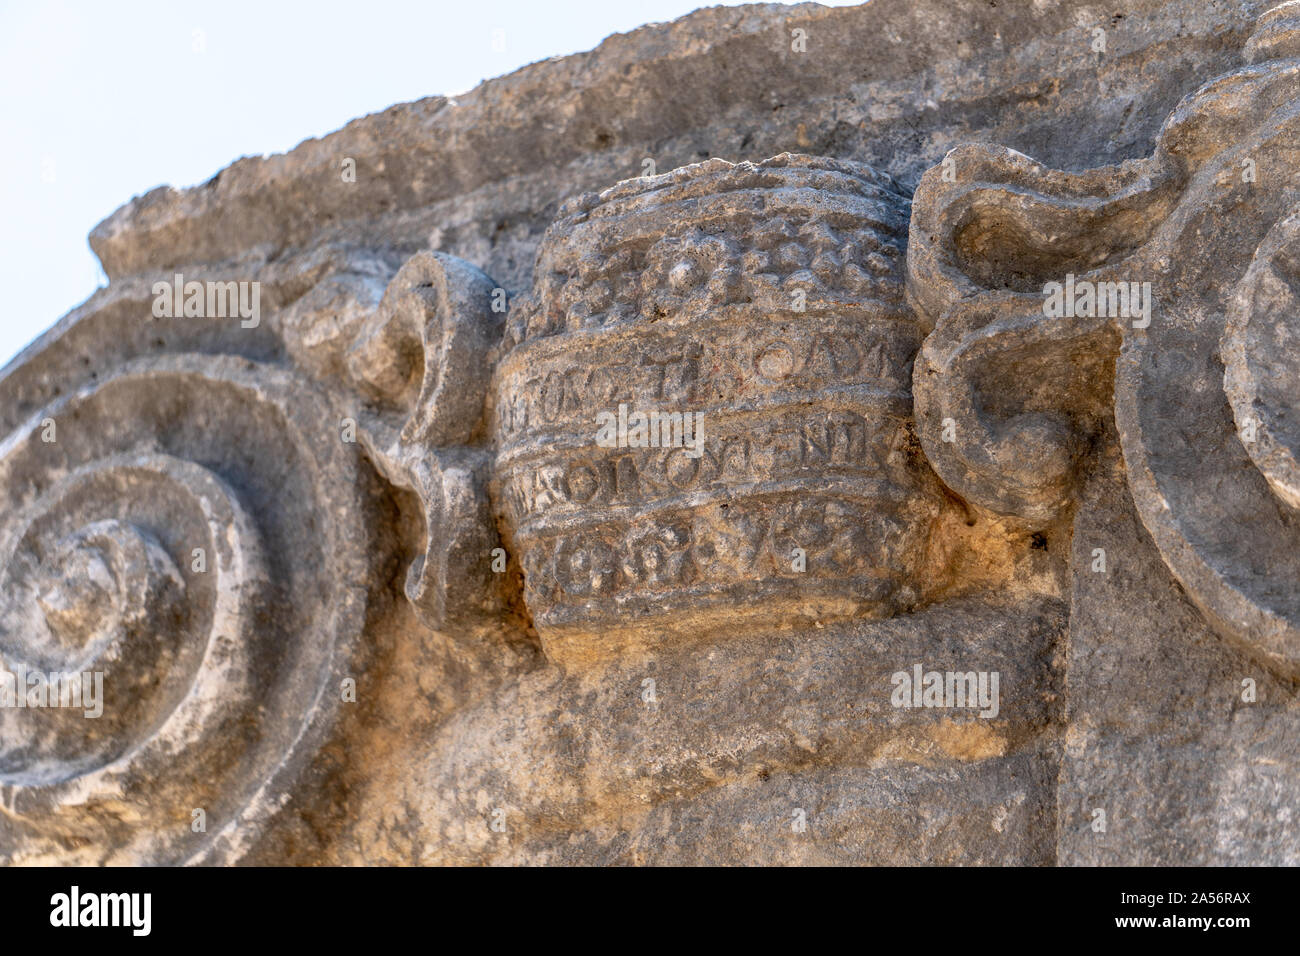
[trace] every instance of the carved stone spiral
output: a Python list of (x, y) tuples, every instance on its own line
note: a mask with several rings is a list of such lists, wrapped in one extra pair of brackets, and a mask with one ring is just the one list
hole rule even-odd
[(0, 857), (12, 862), (161, 863), (236, 860), (288, 796), (289, 787), (331, 724), (350, 646), (362, 629), (366, 573), (360, 529), (356, 449), (341, 442), (319, 396), (289, 372), (231, 356), (171, 355), (130, 362), (42, 408), (0, 443), (0, 667), (8, 673), (102, 674), (102, 715), (73, 706), (0, 707)]
[[(935, 326), (920, 351), (915, 378), (918, 430), (930, 462), (949, 487), (980, 507), (1042, 526), (1068, 512), (1080, 466), (1113, 419), (1135, 508), (1167, 566), (1214, 626), (1227, 638), (1290, 677), (1300, 673), (1300, 530), (1294, 510), (1300, 505), (1300, 431), (1296, 426), (1296, 310), (1300, 143), (1300, 7), (1290, 2), (1265, 13), (1244, 52), (1248, 65), (1207, 82), (1170, 114), (1150, 158), (1077, 173), (1049, 169), (1010, 149), (985, 145), (961, 147), (925, 175), (915, 195), (908, 257), (910, 298)], [(1049, 281), (1149, 288), (1143, 321), (1110, 309), (1050, 316), (1044, 306)]]

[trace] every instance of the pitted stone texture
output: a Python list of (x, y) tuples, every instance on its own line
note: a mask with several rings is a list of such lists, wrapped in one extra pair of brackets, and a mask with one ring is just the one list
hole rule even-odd
[[(964, 142), (1001, 142), (1057, 168), (1080, 169), (1146, 156), (1165, 116), (1188, 90), (1237, 63), (1254, 16), (1274, 4), (1268, 0), (1127, 0), (1119, 10), (1058, 0), (993, 4), (986, 0), (876, 0), (854, 7), (761, 4), (703, 9), (678, 20), (611, 37), (593, 51), (533, 64), (456, 97), (434, 96), (367, 116), (283, 155), (241, 159), (200, 187), (155, 190), (132, 201), (96, 228), (90, 241), (110, 278), (230, 259), (251, 248), (300, 250), (344, 239), (364, 246), (397, 248), (406, 256), (428, 246), (471, 261), (515, 293), (528, 290), (537, 245), (563, 199), (641, 174), (648, 157), (661, 172), (714, 157), (756, 161), (788, 150), (866, 162), (910, 186), (948, 150)], [(343, 159), (356, 160), (356, 183), (341, 180)], [(794, 29), (807, 31), (807, 53), (791, 49)], [(1106, 53), (1092, 50), (1097, 27), (1106, 30)]]
[(1219, 631), (1250, 649), (1267, 665), (1294, 677), (1300, 673), (1300, 537), (1293, 512), (1251, 460), (1235, 425), (1219, 352), (1230, 312), (1241, 296), (1236, 287), (1257, 259), (1268, 258), (1268, 234), (1300, 203), (1300, 60), (1265, 61), (1212, 81), (1190, 98), (1168, 122), (1170, 149), (1189, 165), (1193, 177), (1177, 211), (1161, 226), (1151, 247), (1159, 312), (1148, 330), (1126, 337), (1116, 371), (1116, 415), (1133, 499), (1165, 562)]
[[(1290, 238), (1296, 195), (1296, 5), (1250, 0), (1131, 0), (1121, 12), (1045, 0), (876, 0), (855, 9), (771, 6), (710, 9), (491, 81), (467, 95), (399, 106), (279, 157), (241, 160), (199, 188), (150, 192), (100, 224), (91, 239), (112, 281), (0, 374), (0, 663), (106, 667), (103, 722), (51, 711), (0, 712), (0, 854), (6, 862), (505, 863), (1294, 863), (1296, 528), (1291, 470)], [(568, 468), (622, 395), (653, 409), (708, 412), (699, 464), (635, 454), (588, 474)], [(1068, 272), (1089, 280), (1151, 280), (1157, 308), (1150, 329), (1094, 319), (1044, 322), (1037, 290)], [(890, 706), (890, 673), (915, 665), (1001, 673), (1000, 716)], [(261, 282), (259, 327), (151, 315), (152, 282), (187, 278)], [(486, 570), (499, 526), (513, 542), (506, 574)], [(945, 491), (910, 437), (913, 387), (924, 445)], [(503, 335), (498, 291), (520, 296)], [(1095, 806), (1109, 811), (1109, 834), (1090, 830)], [(911, 301), (897, 294), (906, 245)], [(515, 600), (524, 561), (531, 605)], [(1068, 637), (1063, 583), (1074, 573)], [(59, 441), (38, 438), (52, 413)], [(807, 572), (785, 563), (804, 547)]]
[[(1074, 581), (1070, 618), (1069, 687), (1059, 807), (1060, 825), (1059, 861), (1072, 864), (1144, 866), (1300, 865), (1300, 787), (1300, 702), (1293, 684), (1266, 669), (1247, 652), (1220, 641), (1162, 563), (1134, 510), (1114, 443), (1084, 485), (1074, 530)], [(1106, 571), (1097, 571), (1095, 548), (1106, 552)], [(1105, 832), (1095, 829), (1097, 809), (1106, 811)]]
[(102, 675), (102, 716), (86, 717), (82, 708), (1, 709), (0, 777), (6, 801), (0, 821), (0, 855), (9, 862), (154, 863), (237, 860), (275, 813), (333, 723), (350, 650), (361, 634), (368, 576), (357, 457), (314, 412), (323, 397), (288, 371), (235, 358), (182, 354), (139, 360), (108, 369), (39, 411), (4, 439), (0, 483), (5, 498), (0, 533), (4, 601), (0, 613), (0, 663), (9, 674), (36, 671)]
[[(737, 634), (727, 641), (633, 656), (564, 673), (552, 667), (526, 676), (448, 722), (418, 780), (424, 863), (1047, 863), (1054, 857), (1055, 742), (1062, 699), (1059, 658), (1065, 623), (1063, 602), (1039, 598), (1021, 603), (956, 602), (888, 622), (854, 622), (803, 632)], [(1001, 704), (997, 717), (981, 718), (975, 709), (907, 709), (894, 707), (892, 675), (918, 664), (937, 671), (999, 671)], [(807, 831), (793, 829), (799, 809), (806, 811)], [(492, 829), (493, 812), (500, 810), (505, 830)]]
[(342, 383), (351, 382), (351, 375), (347, 363), (347, 353), (361, 334), (364, 325), (378, 310), (387, 287), (401, 265), (391, 252), (368, 249), (342, 249), (330, 269), (303, 294), (296, 298), (277, 318), (288, 354), (296, 365), (318, 380)]
[(443, 253), (422, 251), (396, 264), (392, 247), (369, 249), (348, 246), (335, 251), (332, 268), (269, 320), (280, 332), (291, 360), (333, 393), (343, 412), (340, 427), (350, 427), (377, 471), (395, 487), (415, 494), (422, 514), (424, 542), (408, 568), (405, 593), (431, 628), (478, 627), (499, 617), (508, 598), (507, 576), (492, 570), (500, 544), (488, 506), (486, 485), (490, 455), (484, 448), (484, 414), (493, 353), (499, 344), (508, 304), (507, 292), (473, 265)]
[[(1165, 561), (1222, 633), (1283, 671), (1300, 674), (1300, 539), (1287, 500), (1293, 478), (1284, 459), (1294, 401), (1286, 384), (1296, 376), (1268, 346), (1287, 347), (1286, 303), (1277, 269), (1286, 272), (1286, 220), (1300, 198), (1294, 173), (1300, 162), (1300, 60), (1263, 59), (1269, 44), (1255, 50), (1257, 62), (1206, 82), (1171, 114), (1149, 160), (1077, 174), (1051, 170), (1009, 150), (975, 147), (954, 151), (924, 178), (914, 204), (909, 263), (910, 298), (935, 326), (917, 359), (916, 394), (919, 431), (929, 459), (949, 486), (978, 505), (1043, 527), (1066, 509), (1073, 497), (1075, 473), (1107, 423), (1111, 397), (1134, 500)], [(1229, 392), (1240, 418), (1263, 417), (1263, 439), (1243, 445), (1234, 432), (1218, 351), (1226, 333)], [(1097, 292), (1094, 306), (1055, 315), (1047, 310), (1048, 285)], [(1117, 314), (1117, 289), (1149, 286), (1150, 306)]]
[(505, 292), (474, 266), (445, 254), (424, 252), (411, 257), (392, 278), (376, 310), (364, 319), (342, 356), (353, 397), (359, 438), (377, 469), (390, 482), (417, 495), (424, 516), (425, 536), (423, 552), (408, 569), (405, 592), (425, 621), (434, 627), (472, 627), (501, 614), (505, 600), (505, 574), (493, 571), (494, 551), (503, 555), (489, 509), (487, 487), (490, 452), (471, 444), (481, 441), (492, 354), (501, 336), (507, 305)]
[(1266, 235), (1236, 293), (1220, 351), (1225, 367), (1225, 390), (1231, 403), (1239, 437), (1253, 463), (1266, 478), (1273, 493), (1293, 509), (1300, 509), (1300, 409), (1295, 398), (1300, 392), (1300, 210), (1294, 210)]
[[(810, 623), (855, 614), (887, 616), (920, 603), (924, 583), (920, 571), (942, 500), (917, 451), (910, 424), (909, 371), (919, 334), (902, 300), (902, 261), (908, 198), (889, 178), (859, 164), (784, 154), (759, 164), (708, 163), (617, 186), (566, 205), (539, 252), (536, 287), (511, 310), (496, 390), (497, 506), (525, 574), (525, 599), (550, 653), (568, 654), (561, 644), (594, 644), (609, 627), (699, 631), (718, 615), (733, 628), (738, 614)], [(622, 419), (653, 413), (695, 422), (689, 433), (653, 425), (646, 441), (598, 434), (597, 416)]]

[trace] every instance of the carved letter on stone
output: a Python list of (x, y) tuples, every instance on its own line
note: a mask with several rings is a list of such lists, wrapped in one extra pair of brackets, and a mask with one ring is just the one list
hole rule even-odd
[[(810, 622), (853, 614), (888, 616), (919, 602), (921, 565), (940, 502), (911, 438), (909, 384), (918, 331), (902, 299), (901, 267), (908, 198), (889, 178), (857, 164), (784, 154), (759, 165), (714, 161), (614, 187), (568, 204), (541, 244), (533, 293), (511, 310), (507, 353), (497, 372), (497, 504), (525, 572), (526, 600), (551, 655), (599, 638), (609, 627), (699, 631), (715, 616)], [(703, 447), (600, 447), (597, 417), (653, 413), (695, 416)]]
[(1127, 0), (1121, 12), (1072, 4), (875, 0), (854, 9), (772, 5), (714, 8), (615, 38), (595, 54), (535, 64), (462, 96), (397, 106), (280, 156), (246, 159), (200, 186), (139, 196), (95, 229), (91, 243), (111, 281), (0, 371), (0, 864), (896, 864), (1300, 863), (1300, 97), (1300, 3)]

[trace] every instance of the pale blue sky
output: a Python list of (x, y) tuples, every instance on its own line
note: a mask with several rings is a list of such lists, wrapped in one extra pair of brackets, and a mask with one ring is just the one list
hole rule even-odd
[(0, 318), (0, 365), (106, 281), (85, 239), (91, 228), (130, 198), (163, 183), (184, 186), (202, 182), (240, 156), (284, 152), (303, 140), (333, 131), (353, 118), (436, 93), (458, 93), (531, 62), (593, 48), (606, 36), (650, 22), (673, 19), (705, 4), (697, 0), (379, 0), (288, 3), (271, 0), (76, 2), (0, 0), (0, 272), (6, 307)]

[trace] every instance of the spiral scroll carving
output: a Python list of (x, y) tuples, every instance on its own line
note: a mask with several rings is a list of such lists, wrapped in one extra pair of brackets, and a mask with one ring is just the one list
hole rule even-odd
[[(979, 507), (1043, 527), (1069, 511), (1083, 462), (1113, 419), (1135, 508), (1167, 566), (1219, 632), (1292, 679), (1300, 670), (1300, 541), (1294, 511), (1300, 501), (1294, 402), (1300, 366), (1294, 359), (1299, 148), (1300, 20), (1295, 3), (1264, 13), (1244, 53), (1249, 64), (1205, 83), (1170, 114), (1150, 158), (1076, 173), (1050, 169), (1004, 147), (962, 146), (925, 175), (915, 195), (908, 259), (910, 297), (933, 327), (919, 354), (915, 379), (919, 433), (928, 458), (948, 486)], [(1118, 314), (1113, 307), (1054, 312), (1045, 306), (1049, 284), (1074, 286), (1147, 289), (1145, 315)]]
[[(232, 861), (244, 854), (289, 795), (288, 791), (332, 723), (350, 648), (362, 629), (366, 580), (356, 449), (341, 443), (317, 393), (288, 372), (235, 357), (182, 354), (132, 361), (36, 412), (0, 444), (0, 664), (32, 706), (0, 706), (0, 857), (10, 862), (160, 863)], [(82, 706), (55, 706), (57, 692), (42, 700), (34, 674), (83, 677)]]

